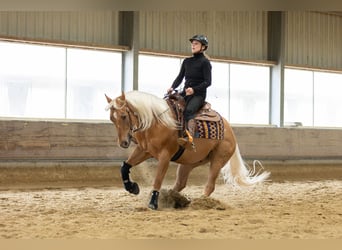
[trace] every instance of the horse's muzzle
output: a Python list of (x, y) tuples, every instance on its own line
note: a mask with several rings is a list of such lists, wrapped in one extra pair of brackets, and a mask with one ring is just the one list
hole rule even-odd
[(128, 148), (130, 145), (130, 141), (128, 140), (124, 140), (126, 141), (122, 141), (120, 144), (120, 147), (124, 148)]
[(121, 145), (119, 146), (123, 148), (127, 148), (129, 147), (133, 137), (132, 136), (131, 134), (128, 134), (125, 140), (122, 140), (119, 145)]

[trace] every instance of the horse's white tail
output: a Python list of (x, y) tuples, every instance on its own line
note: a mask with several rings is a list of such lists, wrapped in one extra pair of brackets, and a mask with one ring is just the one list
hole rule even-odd
[(248, 169), (248, 166), (244, 162), (241, 156), (238, 145), (236, 147), (234, 154), (228, 162), (221, 170), (225, 183), (230, 183), (234, 185), (243, 186), (250, 186), (258, 183), (263, 182), (270, 176), (270, 172), (263, 172), (261, 174), (259, 170), (256, 174), (255, 166), (256, 162), (257, 162), (262, 166), (260, 162), (254, 161), (253, 165), (253, 169)]

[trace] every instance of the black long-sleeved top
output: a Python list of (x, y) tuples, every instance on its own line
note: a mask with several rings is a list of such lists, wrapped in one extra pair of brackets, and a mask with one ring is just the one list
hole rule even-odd
[(205, 99), (206, 97), (207, 89), (211, 84), (211, 69), (212, 69), (210, 61), (205, 57), (203, 53), (195, 54), (191, 57), (184, 59), (183, 63), (182, 63), (180, 71), (178, 75), (174, 81), (171, 87), (175, 89), (182, 83), (184, 76), (185, 78), (184, 90), (189, 87), (193, 88), (194, 92), (194, 95), (198, 95), (203, 97)]

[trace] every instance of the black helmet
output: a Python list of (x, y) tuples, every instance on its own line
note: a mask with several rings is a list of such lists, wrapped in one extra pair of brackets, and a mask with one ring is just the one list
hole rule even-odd
[(203, 45), (205, 46), (205, 50), (207, 49), (208, 45), (208, 38), (206, 36), (202, 35), (194, 35), (193, 37), (188, 40), (191, 42), (193, 42), (195, 40), (199, 42)]

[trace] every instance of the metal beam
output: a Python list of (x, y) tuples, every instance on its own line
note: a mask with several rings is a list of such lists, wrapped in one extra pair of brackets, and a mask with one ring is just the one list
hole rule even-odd
[(284, 127), (284, 65), (285, 37), (285, 13), (280, 11), (270, 11), (268, 14), (268, 60), (276, 61), (276, 65), (271, 67), (270, 76), (270, 104), (269, 123), (280, 127)]
[(119, 11), (119, 41), (120, 45), (129, 46), (130, 50), (123, 52), (122, 61), (122, 77), (121, 90), (123, 91), (138, 90), (138, 67), (139, 45), (139, 11)]

